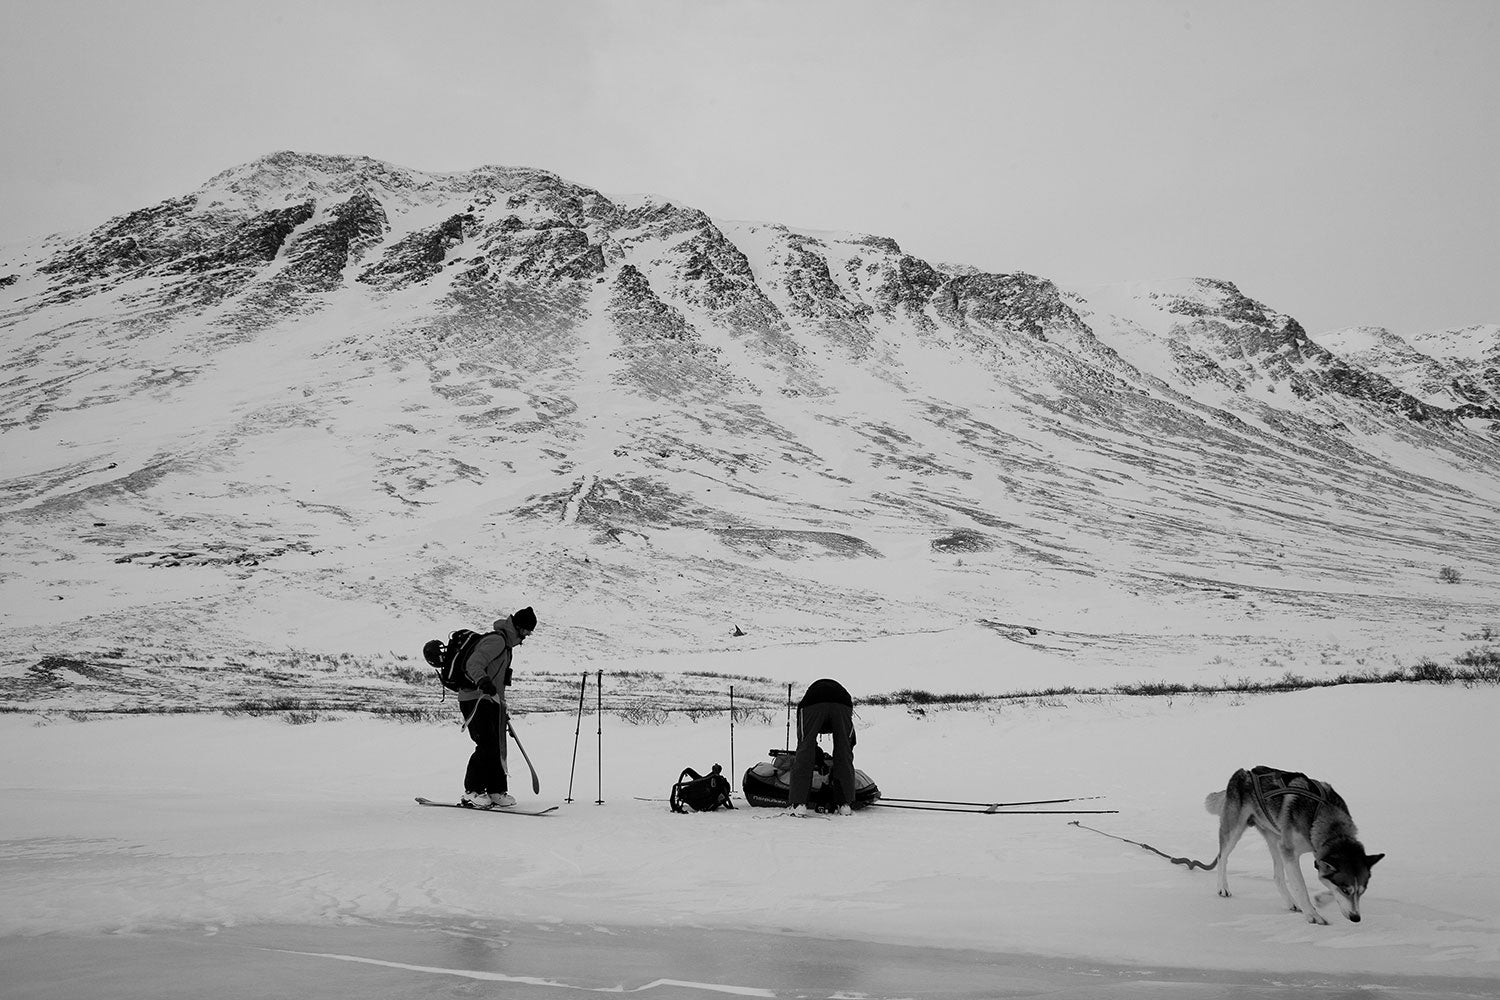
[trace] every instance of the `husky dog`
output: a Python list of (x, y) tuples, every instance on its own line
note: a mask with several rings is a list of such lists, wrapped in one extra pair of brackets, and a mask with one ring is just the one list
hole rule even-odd
[(1368, 855), (1357, 837), (1357, 830), (1344, 801), (1328, 784), (1300, 773), (1259, 766), (1234, 772), (1225, 790), (1213, 792), (1205, 800), (1206, 811), (1219, 816), (1219, 853), (1211, 867), (1218, 866), (1218, 895), (1229, 898), (1226, 861), (1248, 826), (1254, 826), (1265, 838), (1272, 857), (1275, 884), (1290, 910), (1304, 912), (1309, 923), (1328, 924), (1310, 899), (1298, 858), (1312, 851), (1318, 878), (1338, 900), (1343, 914), (1352, 922), (1360, 921), (1360, 900), (1370, 878), (1370, 870), (1384, 855)]

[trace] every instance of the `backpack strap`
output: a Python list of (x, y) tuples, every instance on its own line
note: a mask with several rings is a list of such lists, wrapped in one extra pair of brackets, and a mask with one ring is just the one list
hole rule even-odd
[(718, 804), (730, 809), (736, 808), (731, 800), (732, 788), (727, 778), (720, 774), (715, 774), (714, 777), (718, 790), (719, 797)]
[(712, 767), (709, 777), (710, 784), (715, 790), (717, 794), (714, 809), (723, 806), (731, 809), (735, 808), (731, 800), (732, 787), (729, 781), (723, 774), (721, 764), (715, 763)]
[(691, 811), (681, 800), (680, 791), (683, 784), (701, 779), (701, 775), (690, 767), (684, 769), (676, 782), (672, 786), (669, 800), (672, 811), (680, 813), (685, 813)]

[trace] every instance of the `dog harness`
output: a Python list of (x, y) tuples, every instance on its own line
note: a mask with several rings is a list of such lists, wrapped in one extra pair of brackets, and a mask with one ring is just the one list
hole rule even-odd
[[(1289, 795), (1300, 795), (1313, 801), (1319, 806), (1330, 804), (1326, 791), (1327, 785), (1299, 772), (1288, 772), (1262, 765), (1250, 769), (1253, 793), (1259, 812), (1268, 818), (1274, 815), (1270, 806), (1271, 799)], [(1300, 780), (1303, 784), (1293, 784)], [(1280, 835), (1279, 828), (1276, 833)]]

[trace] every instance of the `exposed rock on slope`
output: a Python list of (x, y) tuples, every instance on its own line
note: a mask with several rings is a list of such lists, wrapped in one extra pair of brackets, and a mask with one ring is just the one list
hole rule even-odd
[[(549, 608), (549, 656), (585, 658), (698, 647), (729, 617), (775, 623), (748, 636), (837, 637), (986, 620), (994, 606), (1091, 582), (1149, 606), (1179, 599), (1187, 579), (1259, 588), (1261, 609), (1389, 580), (1394, 590), (1461, 560), (1474, 580), (1499, 564), (1500, 448), (1494, 327), (1432, 337), (1406, 351), (1373, 335), (1364, 354), (1333, 338), (1315, 344), (1296, 321), (1218, 279), (1190, 279), (1096, 289), (1065, 288), (1041, 277), (923, 261), (886, 236), (803, 232), (772, 223), (729, 223), (657, 198), (611, 197), (541, 170), (501, 167), (428, 174), (360, 157), (278, 153), (221, 173), (195, 192), (0, 257), (0, 523), (9, 547), (0, 585), (0, 609), (0, 680), (73, 634), (108, 634), (127, 660), (163, 637), (215, 635), (190, 654), (213, 659), (226, 646), (401, 644), (432, 621), (482, 621), (513, 596)], [(276, 558), (171, 560), (132, 553), (276, 553)], [(661, 608), (648, 635), (635, 627), (643, 607)], [(1408, 553), (1394, 577), (1390, 551)]]

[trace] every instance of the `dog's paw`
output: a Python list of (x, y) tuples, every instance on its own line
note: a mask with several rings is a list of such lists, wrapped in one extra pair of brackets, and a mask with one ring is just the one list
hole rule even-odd
[(1228, 889), (1222, 889), (1218, 891), (1218, 896), (1225, 898), (1230, 898), (1232, 894)]
[(1307, 914), (1307, 922), (1314, 924), (1324, 925), (1328, 925), (1328, 920), (1316, 911), (1313, 911)]

